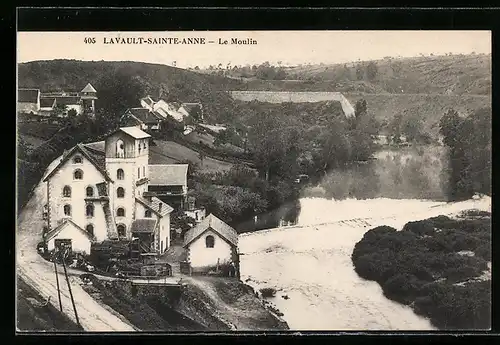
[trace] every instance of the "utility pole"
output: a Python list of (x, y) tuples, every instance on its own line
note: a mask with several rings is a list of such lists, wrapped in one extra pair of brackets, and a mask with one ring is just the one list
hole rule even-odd
[(60, 289), (58, 277), (58, 273), (56, 263), (56, 253), (55, 251), (52, 258), (54, 263), (54, 268), (56, 279), (57, 288), (59, 305), (60, 306), (60, 310), (62, 313), (62, 305)]
[(62, 254), (62, 261), (65, 275), (69, 292), (70, 294), (71, 300), (75, 315), (76, 321), (78, 326), (81, 326), (79, 322), (79, 320), (76, 307), (75, 305), (73, 296), (70, 284), (68, 274), (67, 276), (67, 271), (65, 261), (65, 257), (68, 252), (67, 253), (67, 248), (65, 248)]

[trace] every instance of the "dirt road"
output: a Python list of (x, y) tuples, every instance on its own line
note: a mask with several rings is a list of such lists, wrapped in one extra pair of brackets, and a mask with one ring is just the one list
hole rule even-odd
[[(46, 298), (51, 297), (50, 302), (55, 308), (59, 309), (57, 290), (53, 264), (39, 256), (36, 250), (36, 245), (41, 239), (41, 235), (44, 222), (42, 218), (42, 212), (46, 199), (46, 185), (43, 181), (36, 186), (34, 194), (19, 216), (16, 234), (16, 261), (17, 273), (28, 284)], [(79, 278), (71, 276), (70, 281), (80, 323), (84, 330), (89, 331), (133, 331), (137, 330), (119, 314), (104, 308), (82, 289)], [(59, 282), (60, 283), (63, 312), (69, 317), (76, 322), (67, 285), (61, 274)], [(45, 174), (56, 166), (60, 158), (57, 158), (48, 168)]]

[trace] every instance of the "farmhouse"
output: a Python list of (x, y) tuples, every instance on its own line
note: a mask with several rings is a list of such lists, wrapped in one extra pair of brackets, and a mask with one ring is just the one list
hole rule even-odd
[(202, 221), (185, 233), (184, 240), (184, 247), (187, 251), (187, 260), (191, 268), (191, 273), (207, 273), (211, 271), (218, 271), (226, 269), (231, 270), (232, 267), (237, 272), (239, 264), (238, 255), (238, 236), (235, 230), (212, 214), (210, 214)]
[(161, 122), (163, 118), (157, 113), (146, 108), (130, 108), (125, 111), (120, 120), (123, 125), (134, 126), (139, 126), (143, 130), (161, 130)]
[(179, 113), (183, 114), (183, 116), (189, 116), (194, 118), (198, 120), (199, 121), (203, 121), (203, 107), (201, 103), (182, 103), (180, 108), (178, 110)]
[(93, 86), (89, 83), (79, 92), (68, 93), (64, 92), (59, 92), (41, 93), (39, 89), (18, 89), (18, 112), (24, 114), (29, 114), (41, 116), (50, 116), (58, 107), (63, 111), (58, 116), (66, 116), (71, 109), (75, 111), (77, 115), (83, 114), (87, 114), (91, 116), (95, 116), (95, 101), (97, 98), (97, 92)]
[[(100, 242), (110, 239), (127, 239), (138, 238), (143, 252), (153, 252), (160, 253), (169, 248), (170, 214), (173, 209), (153, 195), (148, 195), (149, 175), (149, 167), (148, 163), (150, 135), (135, 127), (123, 127), (108, 136), (104, 143), (78, 144), (68, 151), (64, 153), (59, 163), (44, 179), (47, 184), (47, 224), (49, 237), (56, 233), (59, 234), (53, 239), (69, 242), (75, 251), (84, 251), (85, 247), (81, 234), (83, 230), (91, 242)], [(68, 222), (72, 223), (60, 227)]]

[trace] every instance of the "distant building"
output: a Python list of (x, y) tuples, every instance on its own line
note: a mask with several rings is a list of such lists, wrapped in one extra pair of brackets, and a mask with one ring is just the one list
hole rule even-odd
[(18, 92), (17, 111), (20, 113), (28, 113), (37, 114), (40, 110), (41, 94), (39, 89), (19, 89)]
[(63, 107), (66, 109), (59, 115), (62, 117), (66, 116), (70, 110), (74, 110), (77, 115), (86, 114), (92, 117), (95, 116), (95, 100), (97, 100), (97, 92), (93, 86), (89, 82), (82, 90), (81, 92), (54, 92), (42, 93), (37, 89), (19, 89), (18, 95), (18, 113), (31, 114), (42, 116), (49, 116), (55, 111), (57, 107)]
[(192, 273), (206, 273), (210, 271), (221, 269), (221, 266), (229, 266), (238, 267), (238, 235), (235, 230), (212, 214), (210, 214), (202, 221), (191, 229), (187, 231), (184, 237), (184, 247), (187, 251), (188, 261), (190, 265)]
[(198, 121), (202, 121), (204, 120), (203, 111), (203, 107), (201, 103), (182, 103), (180, 108), (177, 111), (185, 116), (189, 116), (198, 119)]
[(187, 204), (184, 209), (184, 212), (186, 216), (193, 218), (196, 222), (197, 223), (201, 222), (206, 216), (206, 211), (204, 207), (196, 207), (195, 202), (195, 198), (191, 196), (190, 196), (188, 197), (187, 198)]
[(168, 103), (161, 99), (156, 101), (150, 96), (146, 96), (140, 100), (141, 105), (144, 109), (148, 109), (150, 112), (154, 113), (164, 120), (169, 117), (173, 119), (178, 122), (183, 122), (185, 115), (178, 111), (178, 106), (174, 103)]
[(156, 131), (161, 129), (162, 117), (147, 108), (128, 108), (122, 116), (120, 120), (121, 124), (129, 126), (139, 126), (143, 130), (154, 130)]
[(123, 127), (106, 137), (105, 143), (78, 144), (68, 151), (64, 153), (59, 163), (43, 180), (47, 185), (47, 210), (48, 238), (69, 243), (74, 251), (86, 251), (87, 241), (100, 242), (109, 239), (127, 239), (138, 238), (143, 252), (163, 253), (169, 247), (170, 227), (170, 214), (174, 209), (153, 195), (148, 195), (149, 175), (149, 143), (150, 135), (135, 127)]

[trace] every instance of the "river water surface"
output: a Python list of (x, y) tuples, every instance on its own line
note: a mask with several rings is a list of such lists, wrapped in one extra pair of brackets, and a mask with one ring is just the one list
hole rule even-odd
[[(297, 225), (240, 234), (239, 247), (241, 254), (241, 278), (257, 290), (263, 287), (272, 287), (278, 290), (277, 295), (269, 300), (278, 307), (292, 330), (430, 330), (434, 328), (428, 320), (415, 314), (410, 308), (389, 300), (384, 296), (378, 283), (360, 278), (354, 270), (351, 257), (354, 246), (370, 228), (380, 225), (389, 225), (399, 229), (408, 221), (423, 219), (441, 214), (454, 214), (462, 210), (474, 208), (490, 210), (490, 198), (453, 203), (444, 203), (440, 174), (442, 162), (437, 154), (427, 150), (423, 152), (379, 152), (376, 160), (366, 167), (333, 172), (327, 176), (315, 187), (307, 189), (299, 201), (300, 211), (292, 222)], [(424, 173), (420, 178), (417, 173)]]

